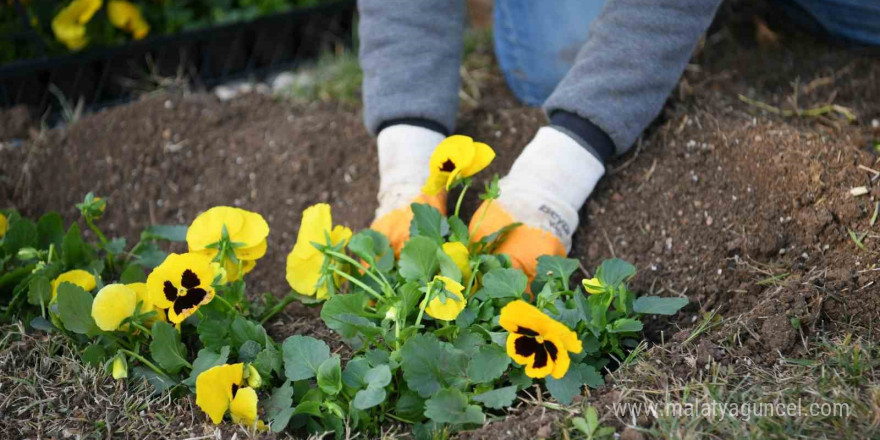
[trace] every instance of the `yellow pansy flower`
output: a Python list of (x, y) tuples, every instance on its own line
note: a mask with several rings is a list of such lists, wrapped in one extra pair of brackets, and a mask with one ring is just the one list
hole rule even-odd
[(467, 248), (463, 243), (456, 241), (452, 242), (442, 244), (442, 251), (452, 260), (462, 273), (462, 282), (467, 282), (471, 275), (471, 270), (469, 264), (469, 252)]
[(74, 0), (57, 14), (52, 21), (51, 26), (56, 39), (63, 43), (69, 50), (78, 50), (86, 46), (88, 41), (86, 35), (86, 25), (97, 11), (102, 7), (102, 0)]
[(8, 229), (8, 220), (6, 216), (2, 213), (0, 213), (0, 238), (4, 237)]
[(194, 313), (201, 305), (209, 303), (214, 297), (215, 292), (211, 284), (214, 277), (210, 259), (204, 255), (196, 253), (187, 253), (183, 254), (171, 254), (157, 267), (149, 275), (146, 283), (150, 299), (155, 306), (162, 309), (167, 309), (168, 320), (177, 325)]
[(157, 321), (167, 321), (166, 315), (165, 311), (155, 306), (146, 283), (140, 282), (134, 283), (126, 284), (126, 286), (135, 292), (137, 301), (142, 304), (139, 310), (139, 314), (145, 314), (151, 312), (156, 312), (155, 316), (151, 318), (147, 318), (145, 324), (149, 327)]
[(257, 395), (253, 388), (243, 386), (243, 376), (244, 366), (241, 362), (236, 364), (226, 364), (213, 367), (199, 374), (196, 380), (196, 403), (210, 418), (214, 424), (220, 424), (226, 412), (230, 412), (232, 420), (236, 423), (242, 423), (252, 427), (257, 421), (257, 408), (258, 400)]
[[(340, 225), (333, 227), (330, 205), (324, 203), (319, 203), (308, 208), (304, 211), (296, 242), (292, 250), (287, 257), (286, 278), (291, 287), (297, 292), (304, 295), (314, 296), (318, 299), (326, 299), (329, 295), (326, 284), (318, 285), (325, 256), (311, 243), (328, 244), (333, 245), (346, 244), (352, 235), (351, 229)], [(330, 243), (326, 242), (329, 235)]]
[(117, 0), (113, 0), (108, 3), (107, 10), (108, 19), (114, 26), (132, 35), (135, 40), (139, 40), (145, 37), (150, 31), (150, 26), (143, 17), (138, 6), (127, 1)]
[[(441, 282), (444, 288), (447, 292), (433, 295), (425, 308), (425, 312), (434, 319), (449, 321), (454, 320), (465, 307), (466, 301), (462, 294), (464, 287), (463, 285), (447, 277), (437, 275), (434, 279), (434, 282)], [(450, 292), (455, 298), (449, 296)], [(444, 295), (442, 298), (437, 296)]]
[(92, 304), (91, 315), (97, 325), (101, 330), (108, 331), (114, 331), (120, 328), (122, 321), (132, 316), (135, 310), (137, 303), (137, 295), (134, 290), (122, 284), (110, 284), (105, 286), (97, 293)]
[(601, 294), (605, 292), (605, 289), (602, 283), (598, 280), (599, 279), (595, 277), (590, 279), (584, 279), (582, 283), (586, 291), (590, 294)]
[(495, 157), (495, 153), (489, 145), (473, 141), (471, 137), (460, 135), (453, 135), (438, 144), (431, 156), (429, 164), (429, 176), (422, 189), (423, 193), (434, 196), (444, 190), (448, 190), (455, 182), (461, 179), (472, 176), (487, 167)]
[(235, 281), (255, 267), (256, 261), (265, 255), (267, 247), (267, 237), (269, 233), (269, 226), (265, 220), (260, 214), (233, 207), (219, 206), (205, 211), (196, 218), (188, 228), (186, 239), (189, 247), (189, 251), (205, 255), (212, 260), (216, 259), (220, 250), (217, 246), (223, 238), (223, 232), (224, 226), (235, 257), (242, 264), (240, 273), (238, 264), (225, 256), (221, 256), (228, 281)]
[(517, 363), (525, 366), (526, 375), (533, 378), (542, 378), (550, 375), (557, 379), (564, 377), (570, 366), (569, 352), (578, 353), (582, 352), (582, 344), (577, 335), (563, 324), (551, 318), (532, 305), (522, 300), (516, 300), (506, 305), (501, 311), (499, 324), (509, 332), (506, 345), (508, 355)]
[(68, 271), (61, 274), (52, 281), (52, 296), (53, 300), (56, 298), (58, 286), (65, 281), (76, 285), (87, 291), (95, 289), (97, 282), (94, 275), (84, 270), (76, 269), (74, 270)]

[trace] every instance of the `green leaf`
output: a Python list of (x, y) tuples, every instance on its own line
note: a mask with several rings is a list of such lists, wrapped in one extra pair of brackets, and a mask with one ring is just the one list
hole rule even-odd
[(441, 275), (463, 284), (462, 276), (462, 272), (452, 259), (447, 254), (443, 252), (442, 248), (438, 248), (437, 255)]
[(449, 226), (444, 216), (435, 208), (427, 204), (422, 204), (414, 203), (410, 205), (413, 212), (413, 219), (410, 226), (410, 237), (423, 236), (431, 239), (438, 243), (442, 242), (444, 237), (448, 232)]
[(424, 400), (416, 393), (410, 390), (404, 390), (399, 396), (395, 405), (395, 414), (405, 419), (414, 421), (423, 419), (424, 415)]
[(417, 392), (423, 397), (429, 397), (443, 388), (463, 386), (466, 382), (467, 357), (463, 351), (454, 348), (451, 344), (442, 342), (432, 334), (419, 334), (409, 338), (401, 349), (401, 366), (404, 377), (410, 389)]
[(38, 241), (38, 249), (49, 249), (50, 245), (54, 245), (56, 249), (61, 249), (64, 235), (65, 233), (63, 219), (58, 213), (52, 212), (42, 216), (37, 223)]
[(633, 312), (644, 314), (673, 315), (688, 304), (687, 298), (674, 298), (651, 296), (644, 296), (636, 299), (633, 304)]
[(330, 357), (330, 350), (326, 343), (308, 336), (296, 335), (287, 338), (283, 343), (282, 348), (286, 378), (292, 381), (303, 380), (314, 377), (317, 373), (319, 366)]
[(224, 346), (230, 344), (228, 336), (230, 325), (232, 321), (231, 317), (208, 307), (209, 308), (205, 308), (204, 317), (198, 324), (197, 331), (200, 341), (208, 348), (218, 351)]
[(473, 400), (479, 402), (483, 403), (486, 407), (494, 409), (502, 409), (511, 405), (516, 397), (517, 387), (512, 385), (505, 387), (496, 389), (473, 396)]
[(316, 373), (318, 386), (321, 390), (330, 395), (336, 395), (341, 391), (342, 387), (341, 361), (339, 355), (334, 355), (320, 364)]
[(82, 361), (88, 365), (98, 367), (106, 360), (107, 356), (106, 352), (103, 347), (97, 344), (91, 344), (84, 349), (81, 355)]
[(453, 388), (448, 388), (439, 391), (428, 399), (425, 403), (425, 416), (438, 423), (456, 424), (482, 424), (485, 420), (485, 416), (479, 406), (473, 405), (469, 405), (467, 398), (460, 390)]
[(33, 247), (37, 245), (38, 241), (38, 232), (37, 225), (32, 221), (26, 218), (21, 217), (17, 214), (9, 214), (6, 233), (2, 241), (2, 245), (7, 255), (13, 255), (17, 253), (19, 249), (26, 247)]
[(238, 351), (238, 360), (242, 362), (253, 362), (256, 357), (262, 350), (262, 346), (258, 343), (252, 340), (249, 340), (244, 342), (241, 346)]
[(364, 380), (369, 386), (383, 388), (391, 383), (392, 375), (388, 365), (380, 365), (370, 369), (364, 376)]
[(52, 289), (50, 280), (44, 276), (37, 276), (32, 278), (28, 285), (28, 292), (27, 296), (29, 304), (34, 305), (48, 305), (52, 297)]
[(490, 383), (501, 376), (507, 370), (510, 360), (506, 352), (505, 348), (495, 344), (481, 346), (479, 350), (470, 360), (467, 370), (467, 375), (471, 382), (476, 383)]
[(642, 330), (643, 325), (640, 321), (633, 319), (626, 318), (622, 318), (612, 322), (607, 328), (608, 333), (614, 333), (637, 332)]
[(294, 392), (293, 388), (289, 382), (285, 382), (282, 386), (274, 389), (269, 399), (265, 401), (263, 406), (265, 411), (266, 417), (270, 424), (272, 431), (278, 433), (283, 431), (287, 426), (291, 417), (294, 413), (293, 402), (293, 396)]
[(80, 233), (79, 226), (75, 223), (73, 223), (64, 237), (62, 244), (62, 260), (65, 267), (71, 268), (85, 265), (95, 258), (93, 249), (83, 241)]
[(142, 234), (142, 238), (154, 238), (166, 240), (174, 242), (185, 242), (187, 233), (188, 227), (184, 225), (151, 225), (144, 230)]
[(253, 341), (262, 347), (266, 344), (267, 338), (266, 332), (262, 325), (256, 322), (244, 318), (240, 316), (236, 316), (231, 325), (229, 331), (233, 346), (239, 349), (248, 341)]
[(166, 252), (159, 248), (155, 242), (149, 242), (149, 243), (142, 245), (140, 250), (136, 253), (137, 257), (134, 263), (146, 268), (153, 268), (161, 264), (165, 260), (168, 255)]
[(427, 282), (431, 280), (438, 269), (439, 263), (436, 253), (439, 248), (438, 244), (430, 238), (419, 236), (414, 236), (404, 246), (401, 252), (399, 262), (399, 272), (401, 276), (408, 281), (416, 281), (420, 280)]
[(366, 261), (374, 264), (377, 269), (383, 272), (388, 272), (393, 268), (394, 262), (394, 255), (387, 237), (375, 230), (368, 229), (361, 231), (353, 236), (349, 243), (348, 248), (357, 255)]
[(588, 382), (591, 387), (597, 387), (604, 383), (600, 374), (590, 365), (573, 363), (564, 377), (560, 379), (556, 379), (548, 376), (545, 380), (545, 384), (551, 395), (558, 401), (566, 405), (571, 404), (574, 397), (581, 394), (583, 385)]
[(126, 243), (126, 238), (114, 238), (107, 242), (104, 248), (108, 253), (115, 254), (120, 254), (125, 251)]
[(469, 238), (469, 233), (468, 228), (464, 222), (459, 218), (454, 216), (448, 217), (448, 221), (450, 233), (449, 241), (457, 241), (467, 245)]
[(360, 410), (365, 410), (381, 404), (386, 399), (386, 392), (384, 388), (378, 387), (368, 387), (368, 388), (360, 390), (355, 394), (355, 397), (352, 402), (353, 407)]
[(344, 385), (352, 389), (361, 389), (367, 386), (365, 379), (366, 374), (371, 368), (368, 360), (363, 357), (357, 357), (350, 360), (347, 364), (342, 374), (342, 378)]
[(61, 321), (66, 329), (75, 333), (82, 334), (93, 334), (98, 331), (97, 327), (91, 315), (91, 310), (93, 298), (90, 294), (78, 286), (68, 282), (62, 282), (57, 289), (57, 299), (58, 309)]
[(145, 282), (147, 278), (142, 267), (134, 264), (129, 264), (123, 271), (120, 277), (120, 282), (124, 284), (128, 284), (140, 282)]
[(293, 414), (294, 415), (304, 414), (314, 416), (319, 418), (323, 416), (322, 415), (320, 410), (321, 402), (317, 401), (301, 401), (295, 408)]
[(424, 294), (420, 289), (420, 284), (417, 282), (409, 282), (397, 289), (399, 295), (398, 312), (401, 320), (406, 320), (412, 312), (417, 311)]
[(360, 315), (365, 314), (365, 308), (368, 302), (368, 299), (365, 293), (359, 292), (354, 294), (342, 295), (334, 295), (325, 303), (320, 312), (320, 316), (327, 326), (337, 332), (344, 338), (350, 339), (361, 333), (365, 336), (370, 337), (380, 334), (380, 330), (372, 321)]
[(617, 258), (604, 260), (597, 270), (596, 276), (603, 285), (611, 287), (615, 287), (620, 284), (627, 281), (636, 274), (636, 268), (632, 264)]
[(152, 331), (152, 340), (150, 344), (150, 352), (153, 359), (168, 373), (175, 374), (189, 364), (186, 359), (186, 347), (180, 341), (180, 335), (176, 329), (170, 324), (162, 321), (158, 321), (153, 324)]
[(564, 288), (568, 288), (570, 277), (579, 269), (579, 260), (566, 258), (558, 256), (552, 256), (546, 255), (538, 257), (537, 262), (536, 275), (534, 281), (542, 284), (551, 279), (558, 279)]
[(130, 370), (132, 378), (146, 380), (154, 389), (154, 394), (160, 394), (175, 386), (177, 382), (166, 375), (157, 373), (150, 369), (142, 366), (135, 366)]
[(521, 271), (517, 269), (512, 269), (498, 268), (486, 273), (483, 278), (483, 286), (482, 291), (491, 298), (520, 298), (526, 289), (528, 280), (527, 276)]
[(253, 362), (254, 367), (256, 368), (261, 377), (266, 378), (270, 377), (271, 373), (274, 372), (280, 375), (282, 371), (283, 363), (282, 354), (272, 345), (271, 345), (259, 352)]
[(197, 357), (192, 363), (193, 368), (188, 378), (183, 381), (184, 384), (188, 386), (193, 387), (199, 374), (213, 367), (227, 363), (227, 362), (230, 351), (230, 346), (224, 346), (219, 353), (206, 348), (199, 351)]

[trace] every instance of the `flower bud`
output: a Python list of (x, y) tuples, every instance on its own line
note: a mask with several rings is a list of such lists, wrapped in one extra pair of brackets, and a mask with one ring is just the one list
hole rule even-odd
[(113, 378), (118, 380), (124, 378), (128, 378), (128, 370), (127, 363), (125, 357), (121, 355), (117, 355), (113, 360), (112, 369), (112, 374)]
[(256, 369), (252, 364), (247, 364), (247, 371), (248, 374), (247, 379), (248, 384), (251, 388), (258, 389), (262, 384), (262, 379), (259, 373)]
[(396, 307), (392, 306), (386, 311), (385, 315), (385, 319), (390, 320), (394, 320), (396, 319), (397, 311)]
[(31, 247), (26, 247), (20, 249), (17, 254), (17, 258), (22, 261), (25, 261), (39, 258), (39, 252), (35, 249)]

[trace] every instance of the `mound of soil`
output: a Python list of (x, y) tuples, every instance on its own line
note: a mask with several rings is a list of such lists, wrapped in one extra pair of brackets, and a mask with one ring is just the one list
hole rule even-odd
[[(641, 269), (634, 286), (643, 293), (688, 297), (692, 304), (675, 319), (652, 322), (653, 336), (666, 341), (710, 310), (739, 320), (710, 336), (717, 341), (736, 331), (743, 334), (740, 354), (761, 362), (774, 362), (780, 354), (798, 351), (798, 334), (843, 323), (867, 328), (880, 317), (880, 276), (876, 268), (880, 236), (875, 230), (880, 164), (870, 145), (880, 134), (871, 130), (871, 121), (880, 117), (880, 61), (869, 54), (828, 47), (808, 40), (791, 42), (778, 49), (747, 48), (724, 36), (707, 40), (659, 119), (631, 154), (609, 165), (608, 174), (583, 211), (572, 254), (590, 269), (612, 255), (633, 262)], [(55, 209), (71, 220), (77, 215), (72, 205), (90, 190), (111, 201), (102, 224), (113, 234), (135, 240), (145, 225), (165, 223), (187, 224), (200, 212), (214, 205), (229, 204), (263, 213), (271, 227), (269, 251), (251, 276), (251, 291), (287, 292), (283, 264), (296, 236), (301, 210), (318, 201), (332, 204), (335, 221), (357, 229), (367, 227), (373, 214), (378, 180), (374, 141), (365, 133), (358, 110), (328, 104), (296, 105), (253, 94), (224, 104), (209, 95), (163, 95), (87, 116), (65, 130), (51, 130), (29, 140), (23, 148), (0, 150), (0, 207), (14, 207), (32, 217)], [(503, 174), (545, 119), (539, 110), (523, 107), (510, 95), (496, 71), (483, 84), (478, 105), (463, 108), (459, 131), (491, 144), (499, 158), (484, 175)], [(332, 339), (313, 312), (296, 305), (270, 328), (276, 336), (312, 331)], [(785, 110), (827, 107), (820, 115), (784, 117), (760, 107), (757, 101)], [(506, 436), (496, 423), (471, 434), (476, 438)], [(545, 422), (509, 425), (535, 433)], [(467, 213), (476, 208), (476, 194), (467, 197)], [(868, 193), (855, 197), (849, 190), (864, 186)], [(846, 110), (858, 115), (851, 124), (842, 116)], [(707, 356), (718, 356), (707, 341)]]

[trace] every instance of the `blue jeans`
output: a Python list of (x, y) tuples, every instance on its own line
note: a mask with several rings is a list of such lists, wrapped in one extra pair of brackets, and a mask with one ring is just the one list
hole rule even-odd
[[(571, 67), (579, 50), (586, 41), (590, 25), (599, 15), (604, 5), (604, 0), (494, 0), (494, 41), (496, 55), (507, 82), (515, 95), (527, 105), (538, 106), (542, 105)], [(818, 31), (823, 31), (845, 42), (868, 45), (880, 45), (880, 0), (773, 0), (789, 13), (792, 20)]]

